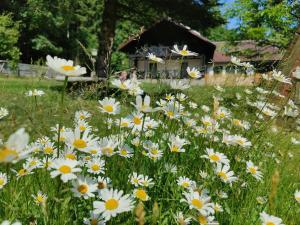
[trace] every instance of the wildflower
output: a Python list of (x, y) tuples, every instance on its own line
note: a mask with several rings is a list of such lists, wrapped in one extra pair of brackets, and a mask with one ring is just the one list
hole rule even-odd
[(196, 188), (196, 182), (192, 180), (188, 179), (190, 178), (180, 176), (177, 180), (177, 184), (180, 186), (181, 186), (186, 189), (192, 189)]
[(53, 142), (48, 141), (48, 142), (43, 145), (43, 149), (42, 150), (45, 155), (53, 155), (55, 154), (57, 150)]
[(103, 155), (110, 157), (115, 154), (115, 148), (118, 146), (119, 142), (115, 136), (110, 136), (112, 137), (105, 137), (99, 140), (98, 145), (99, 143), (100, 149)]
[(101, 215), (97, 214), (95, 214), (92, 212), (91, 211), (90, 216), (89, 218), (85, 218), (83, 219), (83, 223), (86, 225), (104, 225), (106, 224), (104, 220)]
[(129, 90), (131, 86), (131, 80), (128, 80), (122, 81), (119, 79), (113, 79), (111, 82), (113, 86), (114, 86), (122, 90)]
[(202, 194), (200, 196), (199, 192), (195, 191), (191, 191), (187, 192), (183, 192), (184, 198), (179, 201), (184, 202), (185, 202), (189, 204), (189, 208), (191, 209), (195, 209), (199, 212), (204, 215), (213, 214), (214, 212), (213, 205), (214, 204), (210, 203), (210, 197), (206, 195)]
[[(296, 190), (294, 194), (295, 199), (299, 204), (300, 202), (300, 191), (298, 190)], [(1, 178), (0, 177), (0, 179), (1, 179)]]
[(17, 179), (18, 179), (25, 176), (33, 173), (32, 170), (33, 169), (26, 164), (23, 164), (22, 168), (17, 171), (13, 169), (12, 170), (15, 174), (16, 172)]
[(117, 102), (114, 98), (110, 98), (106, 97), (102, 100), (99, 100), (99, 102), (101, 106), (99, 107), (103, 113), (107, 113), (113, 115), (115, 115), (119, 113), (120, 111), (120, 106), (119, 104), (121, 103)]
[(130, 182), (132, 184), (136, 187), (137, 187), (142, 184), (142, 182), (143, 176), (141, 175), (139, 175), (135, 172), (133, 172), (132, 175), (129, 176)]
[(94, 148), (97, 144), (97, 138), (94, 138), (94, 136), (89, 134), (89, 131), (87, 130), (83, 131), (83, 133), (81, 132), (80, 127), (76, 127), (74, 131), (70, 131), (65, 133), (66, 138), (65, 142), (67, 146), (68, 146), (72, 149), (76, 149), (80, 151), (87, 152), (89, 152), (90, 149), (94, 149)]
[(78, 127), (81, 132), (87, 131), (89, 133), (92, 129), (92, 127), (84, 120), (79, 120), (75, 121), (75, 127)]
[(161, 109), (165, 112), (164, 113), (168, 118), (172, 119), (180, 117), (181, 109), (178, 104), (177, 104), (173, 102), (168, 102), (166, 106)]
[(198, 107), (197, 103), (190, 101), (188, 104), (190, 108), (195, 109), (199, 108)]
[(293, 73), (293, 76), (294, 78), (299, 80), (300, 78), (300, 68), (298, 65)]
[(152, 187), (154, 184), (153, 179), (148, 177), (147, 175), (141, 175), (140, 185), (146, 187)]
[(20, 129), (15, 132), (16, 133), (11, 134), (7, 141), (2, 148), (0, 146), (0, 163), (6, 163), (11, 162), (15, 163), (21, 159), (28, 157), (27, 156), (30, 152), (30, 150), (26, 149), (25, 151), (25, 149), (29, 141), (29, 135), (26, 133), (24, 128), (20, 128)]
[(133, 193), (134, 197), (142, 201), (148, 201), (149, 199), (149, 197), (147, 193), (144, 189), (140, 188), (136, 189), (134, 189)]
[(50, 174), (52, 178), (56, 177), (60, 175), (61, 180), (65, 183), (69, 181), (70, 180), (76, 179), (78, 177), (74, 174), (81, 171), (81, 169), (76, 167), (79, 165), (79, 162), (75, 160), (65, 159), (61, 159), (57, 158), (59, 159), (54, 160), (52, 166), (51, 164), (52, 169), (54, 169)]
[(191, 78), (196, 79), (201, 77), (202, 76), (200, 72), (200, 71), (195, 68), (190, 69), (190, 67), (187, 67), (186, 72), (187, 70), (187, 73)]
[(222, 153), (218, 152), (213, 152), (215, 151), (211, 148), (206, 148), (206, 155), (203, 155), (202, 157), (210, 160), (211, 163), (221, 163), (229, 165), (227, 164), (229, 164), (229, 160), (228, 160), (227, 156)]
[(86, 74), (86, 69), (85, 67), (75, 66), (72, 60), (67, 60), (56, 57), (56, 55), (53, 59), (50, 55), (47, 55), (46, 60), (47, 58), (47, 62), (46, 63), (48, 67), (61, 74), (67, 76), (79, 76), (85, 74)]
[(30, 96), (28, 97), (35, 96), (41, 96), (45, 94), (45, 92), (41, 90), (33, 89), (35, 90), (29, 90), (26, 94), (26, 96)]
[(175, 90), (184, 90), (189, 88), (190, 87), (189, 82), (190, 81), (186, 80), (180, 79), (182, 80), (172, 80), (170, 83), (171, 88)]
[(6, 221), (1, 222), (1, 225), (23, 225), (21, 223), (17, 221), (15, 222), (11, 222), (8, 220), (4, 220)]
[(180, 138), (180, 137), (176, 135), (176, 136), (172, 134), (170, 137), (170, 142), (172, 143), (168, 143), (168, 145), (170, 149), (171, 152), (185, 152), (185, 148), (184, 150), (183, 146), (189, 143), (185, 140), (186, 139)]
[(230, 184), (238, 179), (234, 176), (234, 172), (232, 171), (230, 171), (230, 166), (228, 165), (217, 164), (217, 166), (215, 170), (217, 176), (225, 183), (230, 183)]
[(273, 70), (272, 75), (274, 79), (280, 82), (288, 84), (291, 84), (291, 79), (287, 77), (280, 71)]
[(186, 219), (181, 211), (180, 211), (178, 212), (177, 212), (175, 216), (174, 215), (176, 222), (180, 225), (188, 225), (190, 224), (192, 219), (191, 217), (186, 217)]
[(0, 171), (0, 189), (1, 189), (6, 185), (8, 181), (6, 173), (1, 173)]
[(148, 53), (147, 58), (148, 58), (153, 61), (159, 63), (164, 63), (163, 59), (158, 57), (152, 53)]
[(106, 189), (110, 186), (111, 182), (111, 179), (107, 177), (106, 178), (104, 177), (98, 176), (97, 181), (96, 179), (97, 185), (98, 194), (101, 195), (101, 192), (105, 189)]
[(89, 117), (90, 119), (91, 115), (89, 112), (82, 110), (78, 111), (76, 111), (75, 114), (75, 121), (88, 119)]
[(262, 178), (262, 174), (259, 170), (258, 172), (258, 167), (254, 165), (252, 161), (248, 161), (246, 162), (247, 166), (247, 172), (251, 174), (252, 176), (258, 180), (261, 180)]
[(177, 173), (177, 166), (173, 164), (167, 163), (166, 162), (165, 167), (166, 172), (171, 173), (175, 173), (173, 174)]
[(35, 203), (38, 205), (44, 205), (46, 204), (47, 196), (48, 195), (44, 194), (40, 191), (37, 191), (39, 192), (35, 195), (32, 195), (33, 198)]
[(144, 147), (149, 151), (146, 154), (147, 156), (155, 161), (160, 159), (163, 155), (163, 152), (159, 149), (159, 145), (156, 143), (151, 143), (150, 145), (146, 147), (144, 144)]
[(231, 56), (231, 62), (236, 65), (238, 66), (242, 66), (241, 60), (234, 56)]
[(210, 216), (201, 214), (199, 214), (197, 218), (197, 222), (198, 221), (200, 225), (206, 225), (211, 223), (215, 219), (214, 216)]
[(133, 153), (133, 149), (127, 145), (126, 144), (124, 145), (123, 146), (119, 148), (119, 155), (123, 157), (128, 158), (132, 157)]
[(97, 191), (97, 183), (96, 183), (89, 177), (85, 177), (81, 176), (74, 180), (72, 182), (73, 187), (72, 190), (73, 192), (75, 197), (82, 197), (85, 199), (96, 196), (92, 193)]
[(215, 85), (214, 87), (217, 91), (221, 92), (225, 92), (225, 89), (218, 85)]
[(150, 98), (147, 94), (146, 97), (145, 95), (144, 102), (141, 96), (139, 95), (137, 96), (136, 97), (136, 104), (132, 104), (134, 105), (138, 112), (144, 112), (144, 113), (148, 112), (152, 112), (153, 110), (150, 105)]
[(26, 166), (30, 167), (31, 170), (38, 168), (41, 168), (42, 166), (42, 164), (38, 158), (34, 157), (29, 157), (31, 158), (27, 158), (26, 161)]
[(99, 158), (94, 158), (88, 162), (87, 165), (88, 170), (86, 171), (92, 174), (97, 174), (104, 173), (105, 165), (105, 161)]
[(259, 195), (256, 199), (257, 202), (262, 205), (263, 203), (264, 205), (267, 201), (268, 200), (264, 197), (260, 196)]
[(261, 214), (260, 212), (260, 217), (262, 224), (263, 225), (285, 225), (282, 223), (282, 219), (279, 218), (271, 215), (266, 214), (268, 213), (263, 212)]
[(187, 45), (185, 45), (184, 44), (183, 49), (179, 50), (178, 45), (174, 45), (174, 49), (170, 50), (174, 53), (182, 56), (197, 56), (198, 54), (199, 53), (192, 52), (188, 50), (187, 49)]
[(0, 119), (1, 119), (8, 115), (9, 113), (9, 112), (6, 108), (0, 107)]
[(217, 203), (214, 203), (213, 206), (214, 211), (217, 212), (223, 212), (223, 209), (221, 205)]
[(110, 189), (106, 189), (102, 191), (102, 193), (101, 197), (102, 201), (94, 201), (93, 203), (94, 211), (92, 211), (96, 214), (102, 214), (102, 215), (106, 221), (108, 221), (112, 218), (110, 217), (114, 217), (118, 214), (125, 212), (131, 211), (134, 207), (133, 202), (129, 195), (123, 195), (123, 191), (121, 191)]

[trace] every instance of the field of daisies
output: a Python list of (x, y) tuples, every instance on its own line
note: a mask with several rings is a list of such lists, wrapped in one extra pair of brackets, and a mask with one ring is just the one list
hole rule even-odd
[[(173, 80), (168, 84), (143, 84), (134, 79), (122, 80), (112, 77), (108, 85), (111, 91), (99, 93), (97, 85), (80, 91), (74, 91), (67, 87), (68, 77), (86, 74), (86, 69), (68, 60), (47, 56), (47, 66), (66, 77), (64, 83), (43, 79), (31, 78), (27, 79), (0, 77), (0, 224), (78, 224), (103, 225), (132, 224), (186, 225), (190, 224), (275, 225), (300, 225), (300, 219), (300, 137), (298, 133), (300, 129), (299, 110), (293, 100), (296, 78), (289, 78), (277, 70), (264, 74), (259, 83), (250, 87), (191, 86), (191, 79), (201, 79), (202, 75), (196, 68), (187, 68), (189, 79)], [(241, 69), (246, 77), (256, 72), (254, 67), (233, 57), (232, 64)], [(181, 50), (175, 47), (173, 53), (186, 57), (193, 54), (185, 48)], [(148, 59), (160, 63), (165, 61), (149, 53)], [(289, 87), (291, 92), (287, 94), (282, 93), (283, 87)]]

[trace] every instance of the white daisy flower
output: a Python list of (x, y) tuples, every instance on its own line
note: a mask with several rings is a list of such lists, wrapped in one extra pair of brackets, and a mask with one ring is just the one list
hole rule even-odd
[(204, 225), (211, 224), (214, 220), (215, 218), (216, 217), (207, 215), (199, 214), (197, 218), (197, 222), (198, 221), (200, 225)]
[(169, 139), (170, 143), (168, 143), (168, 145), (170, 149), (171, 152), (185, 152), (185, 148), (184, 150), (183, 146), (189, 143), (185, 140), (186, 139), (181, 138), (177, 135), (172, 134)]
[(203, 158), (209, 159), (211, 163), (218, 163), (229, 164), (229, 160), (226, 155), (223, 155), (225, 154), (219, 152), (215, 152), (214, 149), (210, 148), (206, 148), (205, 153), (206, 151), (206, 154), (201, 156)]
[(142, 183), (143, 175), (140, 175), (135, 172), (133, 172), (129, 177), (129, 182), (135, 186), (135, 187), (139, 187), (137, 186), (142, 185)]
[(216, 169), (215, 167), (215, 172), (218, 177), (225, 183), (229, 183), (230, 184), (238, 179), (234, 176), (234, 172), (232, 171), (230, 171), (230, 166), (225, 164), (226, 165), (218, 164), (217, 165)]
[(186, 189), (195, 189), (196, 187), (196, 182), (184, 176), (180, 176), (177, 180), (177, 184), (180, 186), (181, 186)]
[(9, 112), (6, 108), (0, 107), (0, 119), (1, 119), (8, 115), (9, 113)]
[(35, 203), (38, 205), (42, 205), (42, 206), (46, 204), (47, 196), (48, 195), (44, 194), (40, 191), (37, 191), (39, 192), (35, 195), (32, 195), (33, 198)]
[(67, 76), (80, 76), (84, 74), (86, 74), (86, 69), (85, 67), (75, 66), (72, 60), (67, 60), (56, 57), (56, 55), (53, 59), (50, 55), (47, 55), (46, 60), (47, 58), (47, 62), (46, 63), (48, 67), (61, 74)]
[(281, 71), (273, 70), (272, 75), (274, 79), (280, 82), (288, 84), (291, 84), (291, 78), (286, 77)]
[(83, 219), (83, 223), (86, 225), (106, 225), (106, 222), (105, 221), (99, 213), (98, 215), (93, 213), (92, 211), (90, 214), (90, 217), (89, 218), (85, 218)]
[(1, 173), (0, 171), (0, 189), (1, 189), (6, 185), (8, 181), (6, 173)]
[(94, 194), (97, 190), (97, 183), (93, 181), (93, 179), (89, 177), (87, 177), (79, 176), (77, 179), (72, 181), (73, 188), (72, 189), (73, 192), (75, 197), (82, 197), (85, 199), (96, 196)]
[(174, 53), (180, 55), (184, 57), (185, 56), (196, 56), (199, 54), (194, 52), (188, 50), (187, 47), (187, 45), (185, 45), (184, 44), (183, 49), (179, 49), (178, 46), (179, 45), (174, 45), (174, 49), (170, 50)]
[(151, 60), (152, 61), (159, 63), (164, 63), (164, 60), (163, 59), (158, 57), (152, 53), (148, 53), (147, 58)]
[(285, 225), (282, 223), (282, 219), (279, 218), (268, 214), (264, 212), (263, 212), (261, 213), (260, 214), (260, 220), (261, 218), (262, 225)]
[(113, 115), (119, 114), (120, 112), (120, 103), (115, 100), (117, 99), (105, 97), (103, 100), (99, 100), (99, 102), (101, 106), (99, 107), (103, 113), (107, 113)]
[(258, 180), (261, 180), (263, 176), (262, 174), (263, 173), (259, 171), (257, 166), (254, 165), (252, 161), (248, 161), (246, 162), (247, 168), (247, 172), (251, 174), (252, 176)]
[(75, 114), (75, 121), (81, 120), (85, 120), (91, 117), (91, 114), (88, 112), (84, 110), (78, 110), (80, 111), (76, 111)]
[(97, 174), (104, 173), (105, 167), (105, 161), (99, 158), (95, 158), (91, 159), (91, 160), (87, 162), (87, 168), (89, 169), (86, 171), (92, 174)]
[(179, 201), (184, 202), (185, 202), (189, 204), (189, 208), (191, 209), (195, 209), (199, 212), (204, 215), (214, 214), (213, 203), (210, 203), (211, 198), (209, 196), (202, 194), (200, 196), (199, 192), (190, 190), (192, 191), (182, 193), (184, 194), (184, 198)]
[(186, 70), (188, 75), (193, 79), (197, 79), (201, 77), (202, 77), (202, 75), (199, 70), (198, 70), (195, 68), (190, 69), (190, 67), (186, 67), (188, 68)]
[(46, 93), (42, 90), (41, 90), (33, 89), (35, 90), (30, 90), (24, 94), (29, 97), (35, 96), (33, 97), (37, 96), (41, 96), (45, 94)]
[(151, 106), (150, 105), (150, 96), (146, 95), (144, 98), (144, 102), (141, 96), (139, 95), (137, 96), (136, 97), (136, 104), (132, 103), (135, 107), (138, 112), (144, 112), (144, 113), (148, 112), (152, 112), (153, 110)]
[(116, 149), (119, 143), (118, 138), (114, 136), (109, 136), (111, 137), (105, 137), (99, 140), (98, 145), (99, 143), (100, 149), (103, 155), (110, 157), (116, 153), (114, 150)]
[(116, 217), (118, 213), (119, 214), (125, 212), (131, 211), (133, 209), (134, 205), (133, 206), (133, 201), (129, 195), (123, 195), (123, 191), (120, 191), (112, 189), (106, 189), (102, 191), (101, 197), (102, 201), (94, 201), (93, 203), (94, 211), (92, 211), (96, 214), (102, 214), (102, 215), (106, 221), (110, 221), (111, 217)]
[(20, 128), (20, 129), (15, 132), (16, 133), (11, 134), (7, 141), (4, 145), (2, 149), (0, 146), (0, 163), (6, 163), (10, 162), (15, 163), (22, 159), (27, 157), (31, 152), (30, 149), (26, 149), (26, 147), (29, 141), (29, 135), (26, 133), (24, 128)]
[[(298, 190), (296, 190), (294, 194), (295, 199), (299, 204), (300, 202), (300, 191)], [(0, 179), (1, 179), (1, 178), (0, 177)]]
[(56, 177), (60, 175), (61, 180), (65, 183), (69, 181), (70, 180), (76, 179), (77, 177), (75, 173), (80, 172), (81, 172), (81, 169), (77, 167), (79, 164), (79, 162), (75, 160), (65, 159), (61, 159), (57, 158), (59, 159), (54, 160), (51, 166), (51, 167), (53, 170), (50, 174), (52, 178)]
[(189, 225), (191, 223), (192, 219), (191, 217), (186, 217), (186, 219), (181, 211), (180, 211), (178, 212), (174, 215), (174, 217), (175, 219), (178, 224), (183, 225)]
[(175, 90), (184, 90), (189, 88), (190, 86), (189, 81), (187, 80), (182, 79), (178, 80), (172, 80), (170, 83), (171, 88)]
[(141, 188), (136, 188), (138, 189), (134, 189), (133, 194), (133, 196), (139, 200), (144, 201), (148, 201), (150, 198), (147, 193), (146, 190), (145, 190)]
[(129, 146), (125, 144), (126, 145), (124, 145), (121, 147), (119, 147), (119, 152), (118, 152), (121, 157), (127, 158), (131, 158), (133, 156), (133, 152), (134, 152), (132, 148)]

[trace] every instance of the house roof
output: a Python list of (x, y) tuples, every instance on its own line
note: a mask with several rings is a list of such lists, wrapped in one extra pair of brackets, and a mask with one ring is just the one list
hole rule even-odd
[(237, 41), (233, 43), (225, 42), (226, 41), (214, 42), (216, 46), (216, 50), (214, 53), (213, 62), (218, 63), (226, 63), (231, 61), (231, 55), (240, 57), (241, 61), (253, 61), (251, 62), (260, 61), (278, 61), (282, 59), (283, 55), (283, 51), (276, 47), (268, 45), (266, 46), (261, 46), (257, 44), (254, 40), (245, 40), (241, 41)]
[(171, 48), (174, 44), (183, 45), (188, 45), (188, 49), (197, 53), (206, 55), (206, 60), (212, 59), (214, 51), (216, 47), (214, 43), (203, 36), (197, 31), (194, 30), (189, 27), (168, 18), (169, 19), (164, 19), (156, 23), (149, 28), (143, 31), (138, 35), (134, 37), (129, 38), (127, 41), (120, 45), (119, 50), (126, 53), (130, 54), (134, 54), (138, 51), (146, 46), (166, 46)]

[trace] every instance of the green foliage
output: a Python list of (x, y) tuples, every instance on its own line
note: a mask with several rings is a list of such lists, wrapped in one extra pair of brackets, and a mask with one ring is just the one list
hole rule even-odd
[(282, 48), (286, 47), (294, 35), (295, 28), (299, 22), (298, 18), (294, 15), (299, 15), (298, 6), (299, 8), (299, 3), (292, 4), (291, 1), (285, 0), (279, 1), (261, 0), (257, 1), (249, 0), (235, 0), (231, 6), (227, 11), (227, 18), (235, 18), (239, 20), (239, 27), (236, 29), (241, 39), (250, 39), (255, 40), (263, 44), (270, 44)]
[(15, 68), (20, 56), (20, 51), (17, 45), (19, 37), (19, 23), (14, 21), (13, 20), (11, 14), (4, 14), (0, 15), (0, 59), (9, 60), (12, 68)]

